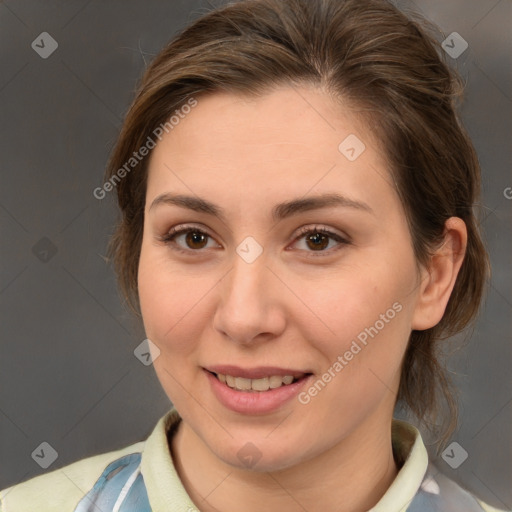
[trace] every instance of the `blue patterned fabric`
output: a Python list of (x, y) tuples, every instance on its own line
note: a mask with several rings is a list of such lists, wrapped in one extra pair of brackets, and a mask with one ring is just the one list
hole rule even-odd
[[(142, 475), (139, 470), (141, 459), (141, 453), (134, 453), (120, 458), (108, 465), (92, 488), (79, 503), (74, 512), (113, 512), (117, 502), (118, 507), (115, 512), (151, 512), (151, 509)], [(119, 499), (123, 489), (130, 482), (130, 478), (139, 471), (135, 479), (128, 489), (124, 499)]]
[[(87, 495), (80, 502), (74, 512), (151, 512), (148, 496), (142, 475), (139, 470), (141, 459), (141, 453), (135, 453), (120, 458), (108, 465)], [(433, 465), (429, 464), (421, 485), (406, 512), (484, 512), (482, 508), (473, 496), (437, 470)], [(119, 498), (124, 487), (128, 488), (124, 499)], [(130, 486), (130, 477), (133, 482)], [(118, 508), (114, 509), (116, 502)]]

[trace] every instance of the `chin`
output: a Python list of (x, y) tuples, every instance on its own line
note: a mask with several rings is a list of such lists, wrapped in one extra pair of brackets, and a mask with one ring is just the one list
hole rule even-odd
[(292, 446), (283, 446), (282, 440), (256, 439), (251, 440), (251, 436), (247, 436), (248, 441), (240, 441), (240, 439), (231, 439), (229, 443), (223, 445), (221, 451), (217, 448), (222, 445), (216, 443), (210, 446), (211, 451), (221, 460), (226, 464), (237, 469), (259, 473), (280, 471), (285, 470), (299, 463), (304, 457), (304, 452), (302, 448), (298, 454), (296, 449)]

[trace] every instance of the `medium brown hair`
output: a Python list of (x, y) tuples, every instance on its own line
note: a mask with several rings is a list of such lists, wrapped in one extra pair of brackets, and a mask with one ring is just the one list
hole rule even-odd
[[(380, 142), (405, 211), (418, 264), (427, 265), (433, 250), (442, 242), (445, 221), (453, 215), (464, 220), (468, 234), (465, 257), (442, 320), (430, 329), (412, 332), (403, 362), (397, 403), (405, 405), (432, 433), (439, 414), (449, 423), (441, 429), (444, 443), (457, 427), (457, 408), (451, 383), (439, 358), (439, 341), (460, 332), (476, 318), (489, 268), (488, 257), (480, 236), (474, 210), (480, 193), (480, 170), (476, 152), (456, 113), (463, 89), (461, 77), (447, 65), (438, 41), (438, 29), (414, 13), (405, 14), (385, 0), (243, 0), (225, 5), (202, 16), (176, 36), (156, 57), (146, 70), (135, 98), (128, 112), (107, 169), (106, 180), (111, 180), (132, 156), (173, 113), (191, 98), (218, 91), (250, 95), (262, 95), (277, 86), (313, 85), (357, 108), (360, 117)], [(121, 219), (111, 240), (109, 254), (115, 265), (120, 286), (129, 305), (140, 316), (137, 287), (137, 276), (142, 237), (148, 161), (147, 157), (115, 183)], [(448, 407), (448, 415), (440, 414), (439, 392)]]

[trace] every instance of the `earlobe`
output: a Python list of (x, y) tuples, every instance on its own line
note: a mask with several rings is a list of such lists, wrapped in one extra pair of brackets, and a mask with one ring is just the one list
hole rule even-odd
[(451, 217), (445, 222), (444, 241), (431, 257), (428, 268), (422, 270), (418, 297), (411, 326), (413, 330), (425, 330), (438, 324), (442, 318), (464, 259), (467, 241), (467, 230), (464, 221), (457, 217)]

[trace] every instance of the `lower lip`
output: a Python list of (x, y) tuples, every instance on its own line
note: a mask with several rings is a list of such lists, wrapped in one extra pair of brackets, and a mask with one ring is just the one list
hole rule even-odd
[(294, 383), (265, 391), (259, 392), (255, 391), (251, 392), (238, 391), (231, 388), (226, 384), (221, 382), (218, 378), (211, 373), (205, 370), (206, 375), (210, 382), (214, 394), (221, 404), (233, 411), (244, 414), (253, 415), (270, 413), (278, 409), (295, 397), (310, 379), (312, 375), (304, 377)]

